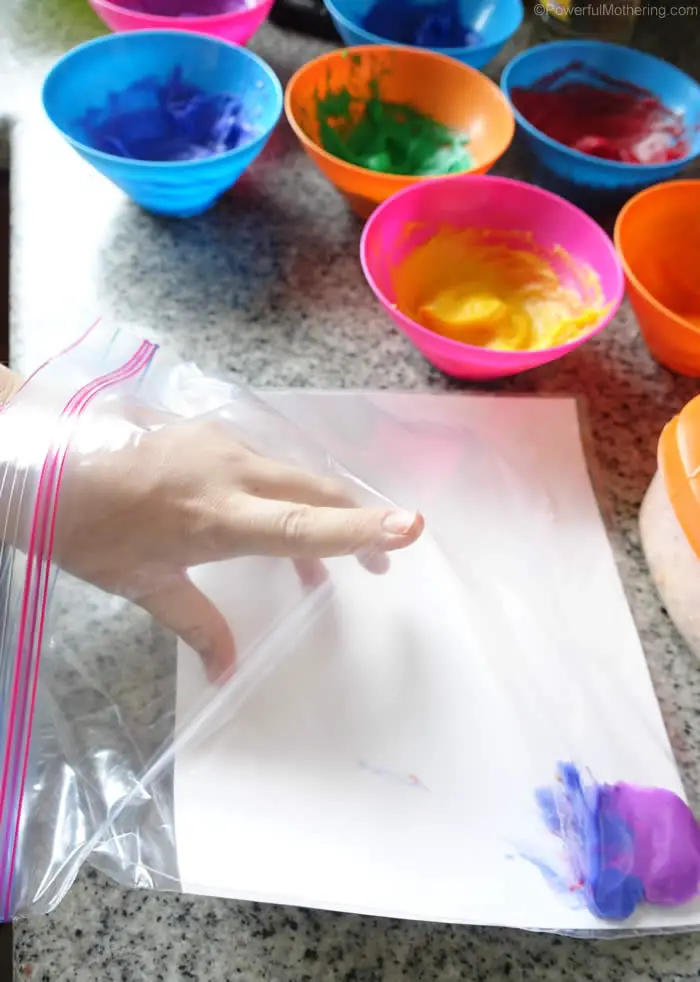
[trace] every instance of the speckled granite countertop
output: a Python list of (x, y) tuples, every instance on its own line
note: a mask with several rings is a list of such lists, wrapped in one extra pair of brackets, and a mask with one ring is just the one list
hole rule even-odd
[[(286, 125), (281, 124), (264, 156), (213, 214), (184, 224), (147, 217), (70, 152), (41, 117), (38, 88), (45, 71), (59, 53), (98, 29), (84, 0), (4, 0), (0, 6), (0, 115), (12, 123), (13, 275), (12, 351), (17, 367), (30, 367), (76, 334), (97, 311), (147, 325), (156, 337), (207, 369), (230, 370), (258, 386), (368, 387), (440, 390), (451, 386), (390, 328), (365, 285), (356, 259), (360, 226), (304, 158)], [(55, 915), (16, 928), (19, 977), (44, 982), (230, 982), (423, 982), (586, 979), (596, 981), (700, 979), (700, 937), (593, 943), (497, 931), (414, 924), (233, 903), (122, 891), (93, 872), (85, 872)], [(650, 361), (626, 306), (610, 329), (565, 360), (500, 386), (510, 392), (572, 393), (584, 398), (614, 517), (613, 544), (689, 793), (700, 799), (700, 668), (681, 643), (660, 606), (644, 568), (636, 527), (637, 508), (654, 467), (656, 438), (664, 422), (698, 389), (695, 382), (676, 378)], [(643, 24), (642, 40), (691, 70), (697, 62), (697, 20), (675, 24), (668, 18)], [(266, 28), (253, 44), (285, 80), (298, 65), (321, 50), (316, 43)], [(499, 166), (502, 174), (522, 174), (515, 151)], [(8, 147), (0, 125), (0, 166)]]

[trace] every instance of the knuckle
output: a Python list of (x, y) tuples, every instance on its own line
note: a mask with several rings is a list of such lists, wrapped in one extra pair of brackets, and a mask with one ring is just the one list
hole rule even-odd
[(291, 542), (298, 542), (308, 537), (312, 527), (309, 510), (308, 508), (299, 506), (288, 509), (283, 515), (281, 519), (281, 531), (284, 538)]
[(192, 436), (202, 445), (207, 446), (223, 456), (236, 459), (250, 456), (251, 452), (240, 440), (235, 427), (225, 419), (211, 419), (195, 423)]
[(231, 499), (214, 489), (207, 487), (200, 496), (194, 497), (187, 501), (180, 512), (178, 535), (183, 550), (186, 554), (190, 565), (193, 560), (206, 561), (208, 557), (219, 554), (224, 543), (232, 548), (229, 534), (231, 527), (236, 525), (238, 514), (235, 498)]
[(228, 461), (239, 466), (244, 465), (250, 469), (254, 466), (256, 458), (254, 451), (236, 438), (236, 434), (229, 431), (225, 445), (225, 451)]

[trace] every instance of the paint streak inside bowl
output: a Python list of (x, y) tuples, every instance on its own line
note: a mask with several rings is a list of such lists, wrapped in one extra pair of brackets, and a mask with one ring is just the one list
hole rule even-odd
[(530, 87), (514, 87), (509, 95), (513, 105), (530, 123), (547, 136), (571, 148), (590, 155), (618, 162), (636, 164), (656, 164), (679, 160), (690, 152), (683, 116), (665, 106), (651, 91), (600, 72), (580, 62), (573, 63), (543, 77)]
[(118, 0), (117, 7), (150, 16), (173, 17), (203, 17), (234, 13), (248, 9), (256, 6), (258, 0)]
[(472, 167), (472, 158), (467, 149), (468, 137), (442, 124), (408, 105), (382, 101), (379, 94), (379, 82), (370, 83), (370, 99), (360, 100), (345, 87), (316, 96), (316, 109), (321, 144), (326, 151), (339, 158), (360, 167), (385, 173), (409, 176), (435, 176), (466, 171)]
[(362, 27), (368, 32), (397, 43), (433, 48), (455, 48), (470, 47), (480, 43), (481, 39), (479, 33), (463, 21), (459, 3), (455, 0), (443, 0), (437, 3), (412, 3), (405, 0), (376, 0), (362, 19)]
[(177, 68), (165, 84), (151, 77), (141, 79), (123, 91), (111, 93), (105, 106), (91, 108), (78, 123), (86, 136), (86, 141), (95, 149), (108, 154), (144, 161), (185, 161), (211, 157), (230, 151), (255, 138), (257, 132), (248, 120), (243, 100), (232, 93), (209, 93), (186, 81), (181, 68)]
[[(535, 243), (531, 232), (445, 227), (416, 247), (392, 272), (396, 306), (402, 313), (423, 326), (445, 337), (492, 350), (514, 351), (535, 350), (558, 346), (577, 339), (593, 328), (606, 313), (607, 307), (599, 278), (590, 266), (572, 257), (560, 247), (545, 248)], [(417, 230), (413, 226), (407, 232), (414, 236)]]

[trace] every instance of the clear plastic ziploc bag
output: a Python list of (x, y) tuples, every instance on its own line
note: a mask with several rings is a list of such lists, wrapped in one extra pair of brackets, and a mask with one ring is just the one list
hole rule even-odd
[[(435, 921), (496, 925), (588, 936), (692, 930), (699, 928), (700, 832), (689, 808), (587, 469), (576, 400), (377, 392), (266, 392), (262, 398), (170, 360), (153, 345), (102, 325), (36, 373), (0, 415), (1, 501), (4, 517), (0, 701), (1, 811), (0, 894), (3, 918), (46, 912), (59, 902), (86, 861), (126, 886)], [(100, 591), (63, 572), (65, 541), (102, 535), (94, 520), (109, 482), (99, 481), (77, 510), (74, 491), (105, 465), (116, 483), (133, 448), (204, 421), (219, 421), (235, 439), (262, 455), (342, 479), (358, 503), (418, 507), (427, 529), (414, 546), (392, 554), (389, 574), (372, 578), (352, 557), (327, 561), (326, 578), (306, 576), (289, 561), (245, 556), (190, 569), (191, 580), (233, 625), (239, 653), (234, 673), (212, 685), (195, 653), (129, 600)], [(143, 581), (115, 584), (123, 597), (141, 600)], [(155, 479), (168, 460), (166, 451), (147, 458)], [(124, 537), (137, 517), (124, 505)], [(85, 578), (103, 585), (99, 561)], [(178, 440), (158, 444), (177, 454)]]
[[(173, 754), (176, 657), (173, 643), (153, 620), (121, 597), (107, 595), (59, 570), (55, 564), (63, 533), (80, 536), (80, 517), (64, 498), (76, 472), (86, 473), (106, 459), (119, 469), (125, 452), (151, 430), (203, 420), (219, 421), (251, 450), (320, 474), (333, 472), (359, 502), (388, 505), (336, 467), (321, 449), (249, 391), (225, 382), (205, 378), (193, 367), (169, 360), (158, 346), (100, 322), (79, 341), (34, 373), (0, 415), (1, 488), (3, 514), (0, 715), (1, 782), (0, 793), (0, 920), (49, 911), (61, 900), (86, 858), (124, 882), (157, 889), (177, 889), (177, 864), (170, 831), (157, 835), (170, 813), (168, 779), (149, 787)], [(328, 586), (285, 558), (242, 558), (241, 573), (265, 599), (245, 625), (245, 644), (237, 632), (236, 672), (227, 685), (206, 685), (203, 697), (178, 729), (182, 737), (205, 724), (212, 705), (225, 698), (232, 712), (285, 650), (284, 635), (294, 636), (317, 617), (327, 598)], [(120, 594), (136, 596), (138, 584), (120, 583)], [(153, 568), (135, 575), (159, 576)], [(204, 673), (196, 657), (196, 673)]]

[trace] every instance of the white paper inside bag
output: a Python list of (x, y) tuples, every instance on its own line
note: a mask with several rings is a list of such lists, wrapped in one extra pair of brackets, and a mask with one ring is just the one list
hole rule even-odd
[[(682, 790), (643, 656), (587, 474), (574, 401), (450, 396), (293, 392), (266, 397), (325, 446), (350, 470), (399, 503), (424, 511), (429, 532), (415, 547), (393, 557), (390, 574), (374, 578), (350, 558), (331, 562), (327, 602), (318, 617), (297, 617), (304, 597), (291, 567), (250, 559), (195, 571), (196, 580), (227, 614), (244, 651), (293, 610), (288, 629), (271, 636), (284, 647), (277, 667), (241, 707), (223, 705), (206, 738), (179, 752), (175, 768), (176, 840), (184, 891), (419, 919), (557, 930), (602, 930), (606, 926), (549, 883), (536, 864), (557, 853), (556, 840), (546, 831), (535, 801), (535, 789), (551, 784), (558, 761), (575, 760), (602, 781), (627, 781)], [(178, 719), (185, 719), (206, 684), (196, 657), (183, 647), (179, 652)], [(635, 927), (700, 926), (700, 910), (644, 910)]]

